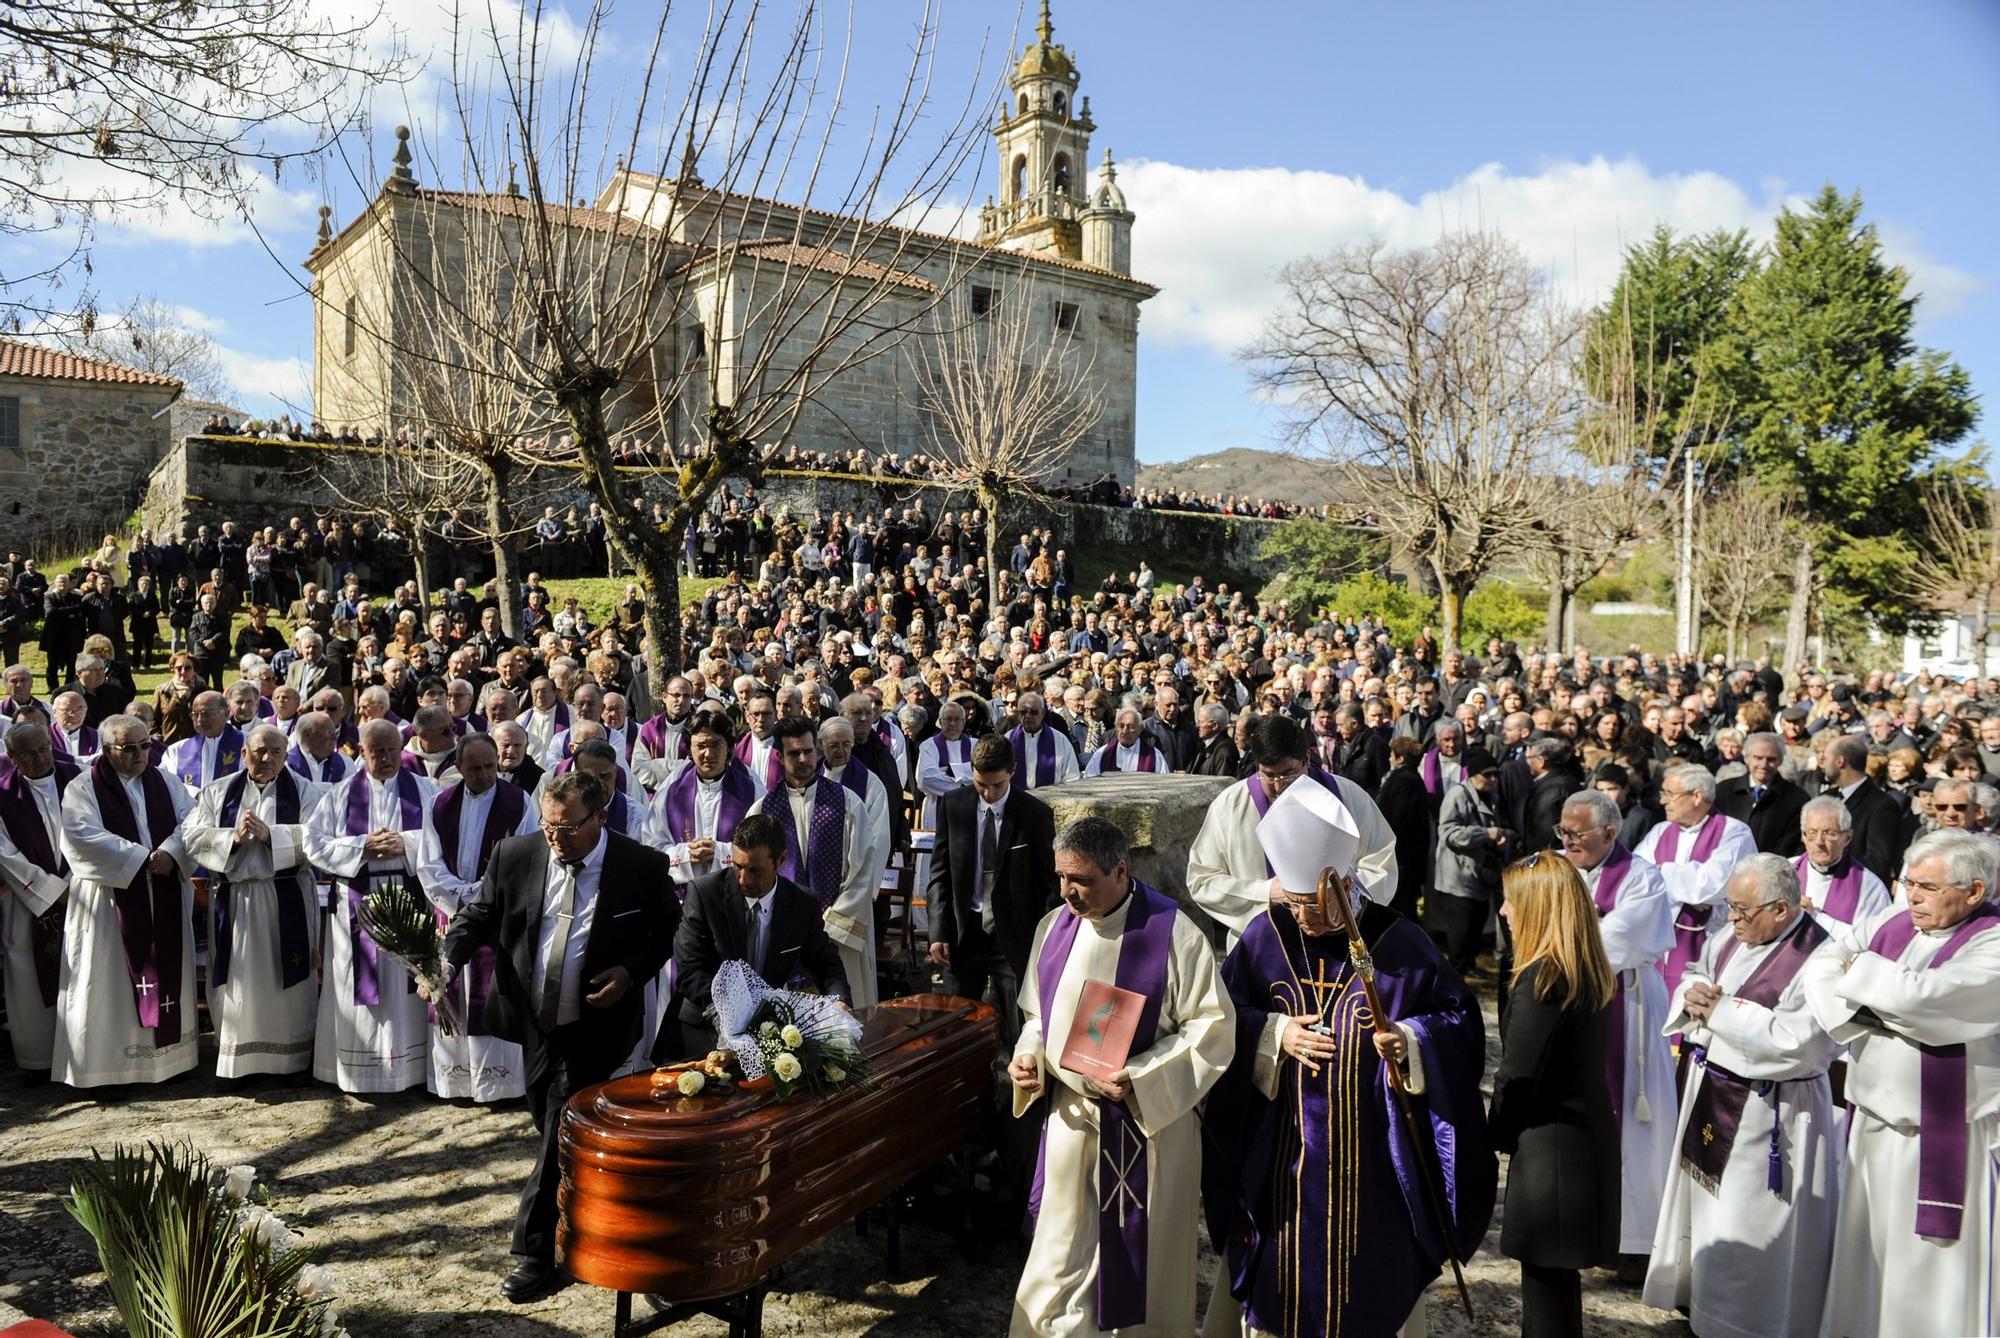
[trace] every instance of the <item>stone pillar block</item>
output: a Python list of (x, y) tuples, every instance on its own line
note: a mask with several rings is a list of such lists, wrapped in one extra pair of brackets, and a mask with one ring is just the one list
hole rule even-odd
[(1193, 913), (1204, 929), (1214, 930), (1214, 923), (1194, 905), (1187, 892), (1186, 877), (1189, 850), (1200, 829), (1209, 804), (1233, 782), (1225, 778), (1174, 774), (1123, 773), (1087, 778), (1033, 792), (1050, 805), (1058, 828), (1081, 817), (1094, 816), (1114, 822), (1126, 835), (1131, 848), (1132, 874), (1175, 899)]

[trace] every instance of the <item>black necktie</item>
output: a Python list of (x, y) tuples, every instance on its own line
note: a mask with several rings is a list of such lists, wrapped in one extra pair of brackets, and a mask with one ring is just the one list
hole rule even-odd
[(997, 824), (994, 811), (990, 807), (986, 809), (980, 849), (981, 874), (980, 883), (982, 928), (990, 932), (994, 926), (993, 894), (997, 878), (998, 847)]

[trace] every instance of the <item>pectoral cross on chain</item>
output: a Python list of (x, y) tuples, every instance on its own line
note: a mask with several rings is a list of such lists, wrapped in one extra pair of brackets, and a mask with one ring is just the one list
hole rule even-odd
[(1304, 982), (1315, 990), (1316, 1007), (1320, 1020), (1310, 1029), (1322, 1035), (1331, 1035), (1333, 1031), (1327, 1018), (1333, 1003), (1346, 983), (1346, 979), (1326, 980), (1325, 964), (1323, 960), (1316, 963), (1316, 976)]

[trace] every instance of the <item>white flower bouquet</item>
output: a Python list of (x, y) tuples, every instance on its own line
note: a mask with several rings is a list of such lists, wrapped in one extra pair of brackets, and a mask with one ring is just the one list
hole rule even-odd
[(802, 1091), (817, 1093), (866, 1084), (872, 1074), (861, 1048), (861, 1022), (831, 998), (771, 988), (743, 961), (724, 962), (713, 981), (711, 1015), (721, 1044), (734, 1054), (749, 1084), (768, 1078), (783, 1099)]

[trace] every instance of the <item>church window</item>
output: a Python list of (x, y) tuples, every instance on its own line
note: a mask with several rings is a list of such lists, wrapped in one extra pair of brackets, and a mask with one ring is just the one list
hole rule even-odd
[(992, 311), (996, 300), (996, 292), (992, 287), (975, 286), (971, 289), (970, 304), (971, 314), (975, 317), (984, 317)]
[(687, 361), (691, 365), (701, 361), (706, 357), (705, 340), (705, 328), (699, 325), (687, 327), (685, 343), (688, 353)]
[(1011, 199), (1017, 201), (1027, 198), (1027, 160), (1024, 154), (1015, 159), (1011, 175)]
[(1018, 113), (1024, 116), (1029, 112), (1029, 99), (1026, 93), (1022, 93), (1019, 98), (1018, 107)]
[(1055, 306), (1055, 327), (1061, 333), (1076, 333), (1079, 317), (1079, 308), (1075, 303), (1057, 302)]
[(355, 354), (357, 345), (357, 301), (353, 296), (349, 296), (346, 301), (343, 312), (342, 346), (343, 356), (351, 357)]
[(21, 400), (19, 396), (0, 396), (0, 450), (18, 455), (23, 453), (20, 424), (20, 412)]
[(1057, 194), (1066, 195), (1070, 194), (1071, 175), (1070, 162), (1066, 155), (1059, 155), (1055, 158), (1052, 174), (1053, 187)]
[(1053, 108), (1055, 115), (1059, 118), (1066, 118), (1068, 113), (1068, 106), (1065, 94), (1059, 91), (1053, 97)]

